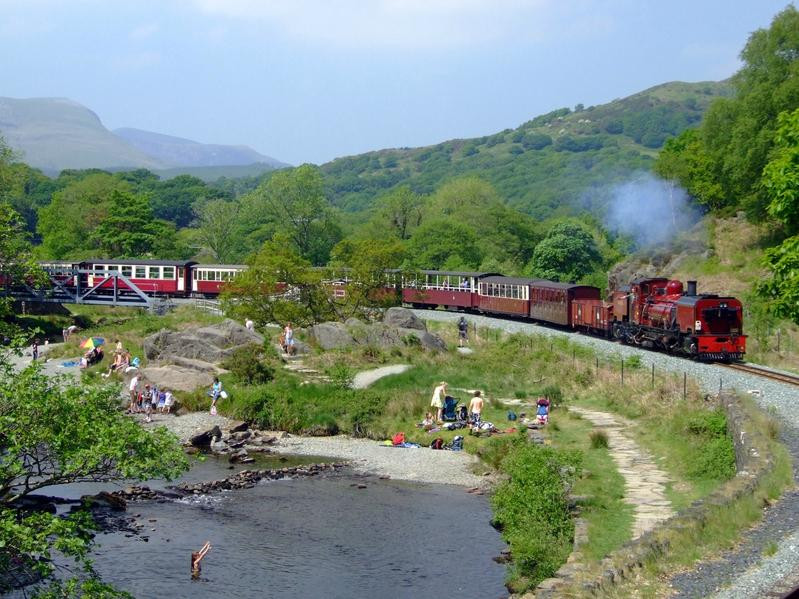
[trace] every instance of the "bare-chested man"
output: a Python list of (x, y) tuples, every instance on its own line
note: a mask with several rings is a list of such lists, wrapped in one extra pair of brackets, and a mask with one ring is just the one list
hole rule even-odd
[(484, 405), (484, 401), (481, 395), (481, 391), (476, 390), (470, 402), (468, 410), (470, 416), (470, 420), (473, 426), (480, 426), (481, 414)]

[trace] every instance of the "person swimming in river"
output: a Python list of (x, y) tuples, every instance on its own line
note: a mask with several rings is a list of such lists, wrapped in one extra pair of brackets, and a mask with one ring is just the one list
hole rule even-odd
[(196, 552), (192, 552), (191, 557), (191, 574), (193, 579), (199, 578), (201, 571), (201, 561), (209, 551), (211, 547), (210, 542), (206, 542), (200, 550)]

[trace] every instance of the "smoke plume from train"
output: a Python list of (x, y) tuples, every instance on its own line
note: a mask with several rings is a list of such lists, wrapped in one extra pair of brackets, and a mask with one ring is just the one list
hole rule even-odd
[(677, 235), (692, 228), (701, 218), (702, 214), (683, 188), (673, 183), (655, 177), (649, 174), (642, 174), (633, 180), (615, 187), (611, 192), (611, 199), (606, 215), (606, 224), (609, 229), (632, 237), (640, 248), (663, 244), (671, 240)]

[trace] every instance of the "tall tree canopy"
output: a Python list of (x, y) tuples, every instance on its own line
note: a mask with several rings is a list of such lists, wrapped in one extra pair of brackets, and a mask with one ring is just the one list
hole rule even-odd
[(602, 260), (597, 244), (590, 232), (580, 225), (573, 223), (561, 223), (553, 227), (544, 239), (536, 247), (528, 268), (528, 273), (535, 277), (564, 282), (578, 282), (584, 277), (594, 271), (597, 266)]

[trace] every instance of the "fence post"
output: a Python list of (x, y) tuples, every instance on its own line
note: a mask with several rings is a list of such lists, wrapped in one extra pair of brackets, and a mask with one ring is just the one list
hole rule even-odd
[(780, 351), (781, 331), (782, 330), (778, 328), (776, 333), (777, 341), (777, 345), (776, 350), (778, 354)]
[(651, 371), (651, 385), (654, 390), (655, 382), (655, 366), (653, 361)]
[(621, 384), (624, 385), (624, 360), (622, 357), (621, 362)]
[(720, 375), (719, 390), (719, 395), (721, 394), (723, 385), (723, 379)]
[(596, 368), (598, 372), (599, 366), (599, 359), (597, 354), (596, 359)]
[(688, 373), (684, 372), (683, 391), (683, 399), (686, 400), (687, 396), (687, 374)]
[(576, 350), (577, 349), (573, 348), (573, 368), (576, 367)]

